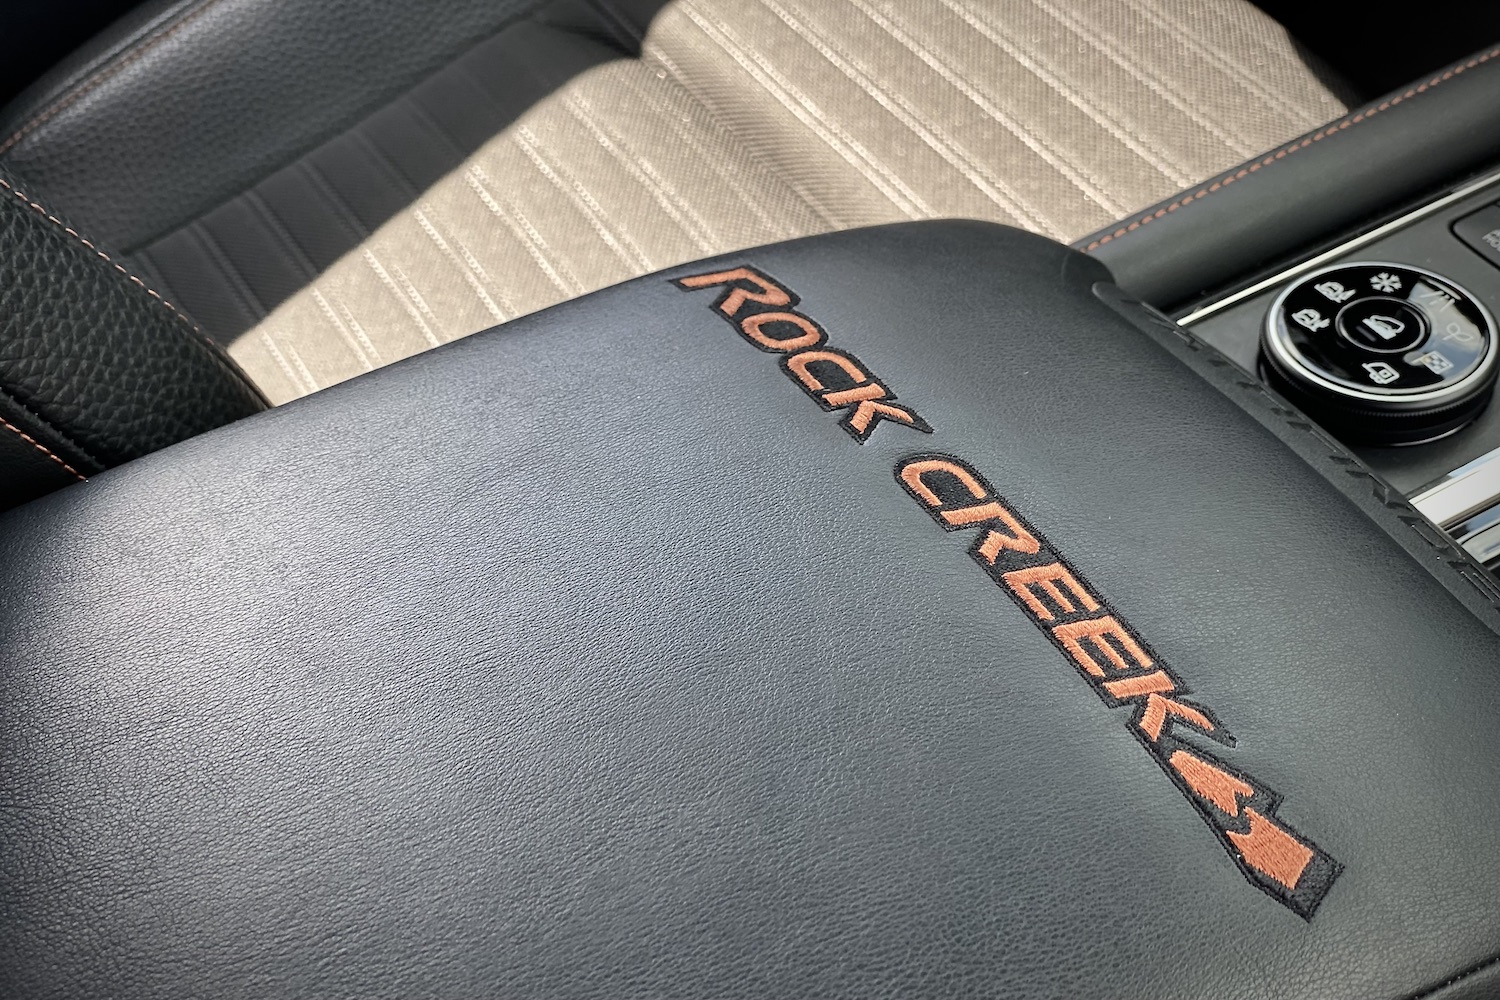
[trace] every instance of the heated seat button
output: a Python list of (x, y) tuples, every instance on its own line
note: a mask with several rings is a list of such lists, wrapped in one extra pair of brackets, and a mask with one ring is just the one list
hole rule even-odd
[(1387, 297), (1372, 297), (1350, 303), (1337, 314), (1335, 324), (1340, 334), (1355, 346), (1368, 351), (1396, 354), (1403, 353), (1421, 344), (1426, 338), (1428, 330), (1425, 317), (1419, 310), (1403, 301)]
[(1490, 205), (1456, 221), (1452, 227), (1455, 234), (1464, 242), (1492, 264), (1500, 268), (1500, 205)]

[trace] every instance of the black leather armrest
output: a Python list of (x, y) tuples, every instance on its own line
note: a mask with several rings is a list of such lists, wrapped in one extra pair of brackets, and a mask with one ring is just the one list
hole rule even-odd
[(1433, 190), (1500, 163), (1500, 49), (1483, 50), (1275, 150), (1078, 241), (1075, 246), (1106, 263), (1122, 287), (1145, 300), (1170, 308), (1310, 246), (1351, 231)]
[(1500, 672), (1495, 610), (1452, 553), (1346, 455), (1109, 287), (1099, 263), (1034, 236), (974, 222), (857, 231), (747, 252), (635, 281), (446, 347), (167, 449), (0, 517), (0, 995), (29, 996), (740, 996), (1409, 997), (1490, 979), (1500, 935)]

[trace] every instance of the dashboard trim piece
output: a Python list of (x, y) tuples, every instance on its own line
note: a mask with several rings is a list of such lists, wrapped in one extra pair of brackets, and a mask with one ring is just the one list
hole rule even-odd
[(1443, 479), (1413, 495), (1409, 500), (1423, 515), (1446, 530), (1459, 526), (1468, 518), (1496, 504), (1500, 497), (1500, 449), (1496, 449), (1455, 470)]
[(1306, 274), (1355, 250), (1440, 211), (1448, 206), (1492, 187), (1500, 186), (1500, 172), (1494, 172), (1484, 177), (1359, 236), (1231, 294), (1200, 307), (1176, 320), (1179, 325), (1187, 327), (1241, 301), (1274, 288), (1283, 283)]
[(1469, 555), (1482, 564), (1488, 566), (1500, 557), (1500, 524), (1496, 524), (1459, 539), (1459, 543)]
[[(1496, 547), (1496, 524), (1469, 531), (1468, 520), (1500, 506), (1500, 449), (1496, 449), (1450, 471), (1446, 476), (1408, 495), (1408, 500), (1416, 510), (1452, 537), (1474, 558), (1487, 562), (1481, 553)], [(1178, 317), (1176, 323), (1186, 328), (1239, 303), (1282, 286), (1345, 259), (1362, 248), (1436, 214), (1457, 203), (1487, 192), (1500, 194), (1500, 171), (1494, 171), (1362, 234), (1263, 279)]]

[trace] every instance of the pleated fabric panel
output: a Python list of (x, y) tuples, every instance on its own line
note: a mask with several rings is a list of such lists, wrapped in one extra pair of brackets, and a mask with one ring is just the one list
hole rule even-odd
[(675, 0), (642, 28), (611, 8), (578, 5), (515, 25), (365, 122), (207, 216), (136, 254), (137, 260), (217, 337), (274, 401), (283, 401), (574, 296), (673, 264), (767, 242), (850, 227), (929, 217), (988, 218), (1069, 241), (1341, 114), (1346, 109), (1300, 60), (1282, 29), (1246, 2), (1196, 0)]

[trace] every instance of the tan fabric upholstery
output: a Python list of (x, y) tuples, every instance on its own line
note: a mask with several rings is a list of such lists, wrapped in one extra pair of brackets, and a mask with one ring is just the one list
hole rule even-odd
[(1068, 241), (1334, 117), (1345, 109), (1299, 61), (1282, 29), (1246, 2), (1223, 0), (677, 0), (655, 17), (638, 59), (593, 68), (544, 99), (308, 287), (235, 342), (231, 352), (274, 401), (282, 401), (582, 293), (679, 262), (757, 244), (835, 229), (924, 217), (970, 217), (1007, 222)]

